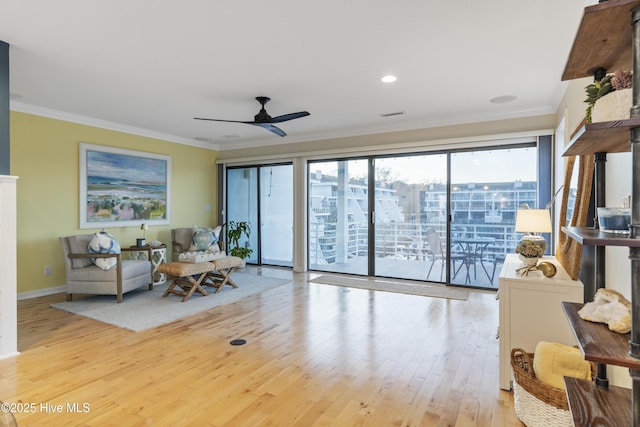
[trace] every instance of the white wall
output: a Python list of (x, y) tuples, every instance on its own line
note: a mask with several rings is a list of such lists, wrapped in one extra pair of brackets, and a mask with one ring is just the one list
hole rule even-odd
[[(607, 154), (606, 171), (606, 206), (621, 206), (623, 197), (631, 194), (632, 164), (630, 153)], [(605, 279), (606, 287), (622, 293), (627, 299), (631, 300), (631, 289), (629, 252), (628, 248), (620, 247), (606, 247), (606, 270)], [(612, 384), (630, 388), (631, 382), (628, 369), (619, 367), (608, 366), (608, 374)]]

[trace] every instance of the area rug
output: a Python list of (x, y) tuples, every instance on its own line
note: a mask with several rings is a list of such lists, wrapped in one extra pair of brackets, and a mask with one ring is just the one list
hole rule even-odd
[(468, 292), (464, 290), (448, 287), (441, 285), (436, 286), (424, 284), (415, 284), (386, 281), (378, 279), (360, 279), (348, 277), (329, 275), (323, 275), (309, 281), (315, 283), (379, 291), (401, 293), (431, 297), (444, 298), (460, 300), (467, 300), (468, 296)]
[(51, 305), (52, 307), (137, 332), (172, 322), (181, 318), (218, 306), (234, 302), (258, 293), (291, 283), (289, 280), (265, 277), (241, 272), (235, 272), (232, 277), (238, 288), (226, 286), (218, 293), (214, 294), (215, 288), (205, 287), (209, 295), (205, 296), (195, 293), (186, 302), (182, 302), (181, 296), (171, 294), (163, 298), (163, 294), (170, 282), (154, 286), (153, 290), (149, 291), (144, 287), (124, 294), (123, 303), (116, 303), (115, 296), (105, 296), (99, 295), (83, 298), (76, 301), (56, 303)]

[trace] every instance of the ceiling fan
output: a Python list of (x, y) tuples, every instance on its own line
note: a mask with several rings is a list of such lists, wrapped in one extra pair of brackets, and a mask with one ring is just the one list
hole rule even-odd
[(257, 115), (254, 116), (254, 121), (243, 121), (218, 119), (200, 118), (196, 117), (195, 120), (202, 120), (224, 122), (248, 124), (261, 127), (282, 137), (286, 136), (285, 132), (272, 124), (279, 123), (311, 115), (308, 111), (304, 111), (272, 117), (265, 111), (265, 104), (270, 101), (269, 97), (260, 96), (255, 98), (261, 105), (261, 108)]

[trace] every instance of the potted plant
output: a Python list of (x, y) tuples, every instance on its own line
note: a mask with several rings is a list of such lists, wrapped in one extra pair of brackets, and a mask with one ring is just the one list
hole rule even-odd
[(230, 221), (225, 224), (227, 230), (226, 233), (230, 247), (228, 254), (242, 259), (243, 261), (253, 253), (253, 250), (247, 246), (241, 246), (239, 241), (243, 236), (249, 239), (251, 231), (251, 223), (244, 221)]
[(531, 265), (537, 264), (538, 259), (542, 256), (544, 252), (541, 246), (540, 246), (535, 242), (531, 240), (527, 239), (522, 239), (518, 245), (515, 249), (515, 252), (519, 254), (520, 260), (526, 264)]
[[(585, 101), (588, 105), (585, 118), (586, 123), (592, 123), (592, 114), (593, 108), (597, 100), (604, 96), (613, 90), (611, 83), (612, 75), (601, 75), (597, 74), (594, 78), (594, 82), (586, 86), (585, 88), (587, 95)], [(605, 73), (603, 69), (601, 73)]]

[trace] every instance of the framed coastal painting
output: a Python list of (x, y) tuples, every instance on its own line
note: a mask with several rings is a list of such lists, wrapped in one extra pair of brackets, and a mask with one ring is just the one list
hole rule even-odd
[(151, 225), (170, 224), (170, 203), (171, 157), (157, 154), (81, 143), (79, 156), (80, 186), (80, 228), (97, 228), (139, 226), (143, 223)]

